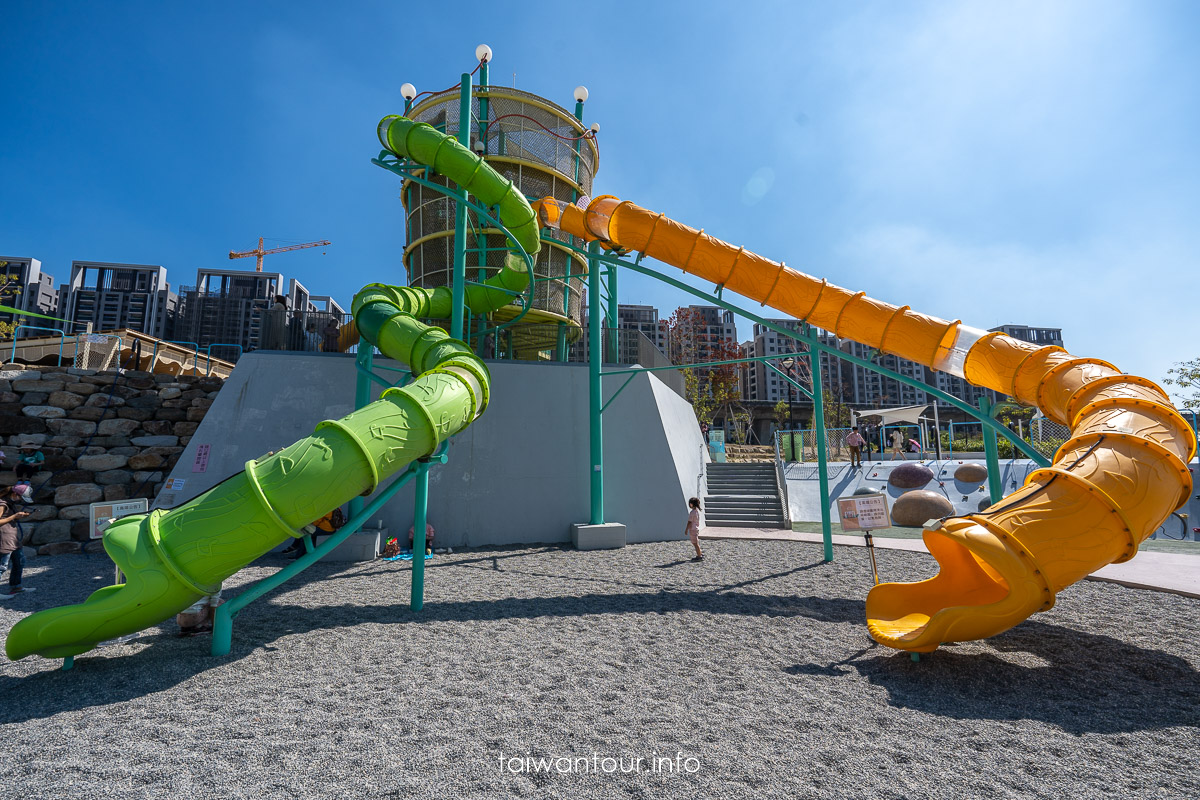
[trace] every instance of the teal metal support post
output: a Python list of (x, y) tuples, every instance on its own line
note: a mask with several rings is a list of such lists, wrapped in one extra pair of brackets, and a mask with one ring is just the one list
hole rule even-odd
[[(388, 503), (396, 492), (414, 478), (425, 464), (414, 462), (406, 470), (377, 492), (374, 498), (322, 544), (314, 548), (310, 539), (306, 537), (306, 552), (298, 558), (271, 576), (253, 584), (227, 602), (217, 607), (214, 613), (213, 634), (210, 652), (214, 656), (227, 655), (231, 649), (234, 618), (240, 611), (263, 595), (305, 570), (338, 546), (347, 538), (362, 528), (365, 523)], [(445, 444), (442, 448), (430, 461), (444, 461)]]
[[(458, 197), (455, 220), (455, 239), (452, 284), (452, 298), (451, 337), (458, 340), (463, 340), (464, 332), (464, 322), (465, 264), (466, 258), (468, 210), (466, 192), (460, 189), (457, 193)], [(460, 113), (457, 139), (459, 143), (470, 149), (471, 143), (471, 75), (463, 72), (460, 89)]]
[(568, 358), (566, 323), (557, 323), (555, 359), (560, 362), (566, 362)]
[(590, 494), (591, 502), (590, 525), (604, 524), (603, 436), (601, 412), (602, 408), (601, 377), (603, 361), (601, 323), (601, 264), (595, 257), (599, 252), (599, 242), (590, 242), (589, 246), (588, 285), (589, 317), (589, 357), (590, 477)]
[(816, 330), (812, 325), (806, 325), (806, 337), (809, 343), (809, 353), (812, 382), (814, 435), (816, 442), (822, 523), (822, 533), (824, 549), (824, 561), (833, 562), (832, 537), (826, 439), (820, 357), (820, 352), (817, 347), (818, 337)]
[(618, 327), (618, 314), (619, 310), (617, 296), (617, 266), (610, 263), (607, 268), (608, 300), (607, 306), (608, 326), (608, 356), (610, 363), (618, 363)]
[[(985, 425), (983, 431), (984, 447), (988, 473), (988, 482), (990, 498), (993, 504), (999, 502), (1003, 495), (999, 466), (998, 447), (996, 433), (992, 428)], [(980, 396), (978, 405), (984, 417), (991, 419), (992, 403), (988, 397)]]
[[(568, 254), (563, 281), (563, 296), (562, 313), (564, 317), (570, 317), (570, 294), (571, 278), (567, 277), (575, 271), (573, 258)], [(559, 323), (557, 327), (556, 354), (557, 360), (564, 363), (569, 360), (569, 348), (567, 340), (567, 323)], [(577, 139), (574, 144), (574, 183), (579, 184), (580, 166), (581, 140)], [(577, 120), (582, 121), (582, 117), (584, 105), (583, 101), (577, 101), (575, 106), (574, 115)], [(572, 187), (571, 195), (573, 204), (579, 198), (579, 192)], [(575, 240), (572, 235), (570, 241), (573, 245)]]
[[(356, 372), (355, 409), (363, 408), (371, 402), (371, 375), (373, 363), (374, 346), (365, 340), (360, 338), (356, 359), (359, 368)], [(349, 507), (349, 516), (353, 517), (361, 511), (364, 505), (364, 498), (357, 497), (350, 500)]]
[(428, 475), (431, 460), (422, 458), (416, 463), (414, 518), (414, 531), (412, 551), (412, 564), (410, 606), (413, 611), (420, 611), (423, 606), (423, 599), (427, 517), (428, 491)]

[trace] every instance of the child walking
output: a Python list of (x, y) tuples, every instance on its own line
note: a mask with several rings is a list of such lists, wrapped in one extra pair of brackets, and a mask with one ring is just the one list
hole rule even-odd
[(687, 523), (685, 528), (685, 532), (695, 549), (696, 555), (692, 560), (695, 561), (700, 561), (704, 560), (704, 555), (700, 547), (698, 538), (700, 527), (700, 522), (701, 504), (699, 498), (691, 497), (688, 502), (690, 509)]

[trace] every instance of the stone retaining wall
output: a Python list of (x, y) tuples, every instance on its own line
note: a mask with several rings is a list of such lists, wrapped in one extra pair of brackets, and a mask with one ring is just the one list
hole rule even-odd
[(77, 549), (76, 543), (89, 540), (89, 504), (98, 501), (157, 496), (164, 478), (178, 459), (224, 382), (217, 377), (167, 375), (128, 370), (123, 373), (59, 367), (21, 368), (17, 365), (0, 370), (0, 439), (6, 458), (0, 472), (0, 485), (16, 483), (15, 466), (19, 458), (19, 447), (24, 443), (40, 444), (45, 457), (43, 471), (33, 476), (34, 500), (27, 510), (33, 513), (20, 523), (26, 532), (33, 527), (31, 544), (42, 554)]

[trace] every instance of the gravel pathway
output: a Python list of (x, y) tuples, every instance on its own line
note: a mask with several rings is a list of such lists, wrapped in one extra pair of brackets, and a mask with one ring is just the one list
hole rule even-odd
[[(40, 658), (0, 663), (0, 797), (324, 798), (727, 798), (1200, 797), (1200, 600), (1087, 582), (1065, 591), (1054, 609), (989, 642), (949, 646), (919, 663), (870, 642), (862, 617), (869, 572), (864, 550), (839, 546), (834, 565), (821, 564), (819, 545), (711, 541), (706, 563), (690, 563), (687, 543), (636, 545), (617, 552), (577, 552), (557, 547), (470, 550), (434, 558), (427, 573), (427, 608), (414, 616), (406, 607), (409, 566), (400, 563), (322, 564), (249, 608), (237, 619), (233, 654), (211, 659), (208, 637), (177, 638), (173, 624), (80, 657), (69, 674)], [(0, 605), (0, 634), (28, 611), (80, 600), (112, 577), (103, 555), (32, 560), (27, 583), (39, 591)], [(922, 554), (881, 551), (881, 572), (890, 580), (932, 575), (934, 562)], [(263, 577), (286, 563), (273, 555), (230, 581), (233, 585)], [(551, 758), (549, 774), (508, 758)]]

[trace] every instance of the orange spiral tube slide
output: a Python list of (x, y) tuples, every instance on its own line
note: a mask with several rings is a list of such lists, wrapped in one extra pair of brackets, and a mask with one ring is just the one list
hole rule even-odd
[(600, 196), (583, 209), (548, 197), (537, 204), (540, 223), (607, 246), (640, 252), (846, 338), (966, 379), (970, 383), (1008, 394), (1070, 428), (1073, 436), (1059, 450), (1051, 466), (1032, 472), (1023, 487), (982, 512), (932, 523), (923, 538), (941, 568), (936, 577), (916, 583), (883, 583), (870, 590), (866, 603), (867, 626), (874, 640), (897, 649), (930, 653), (942, 643), (991, 637), (1054, 605), (1056, 593), (1101, 567), (1132, 558), (1141, 542), (1187, 501), (1193, 485), (1187, 465), (1197, 450), (1194, 434), (1162, 389), (1146, 379), (1124, 374), (1103, 360), (1073, 357), (1057, 346), (1043, 347), (891, 305), (807, 275), (612, 196)]

